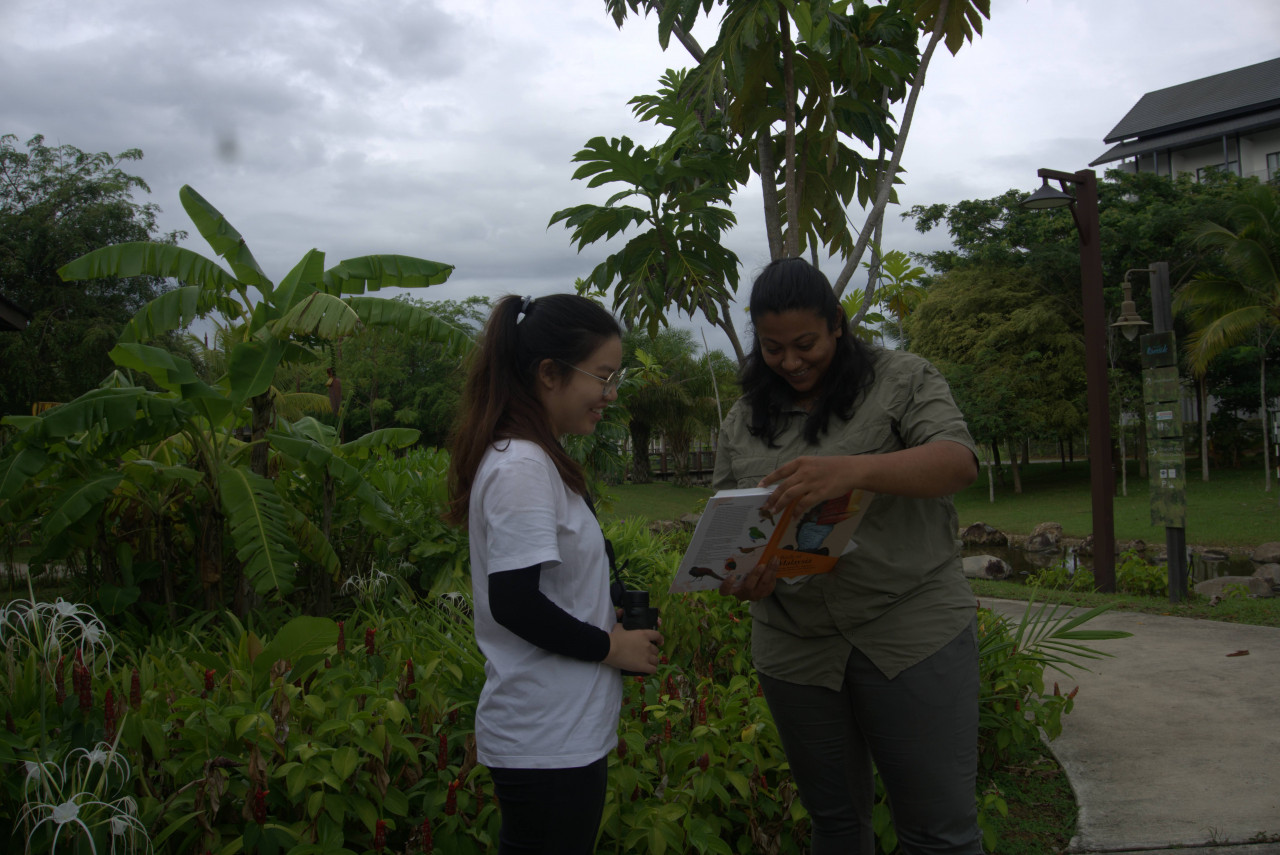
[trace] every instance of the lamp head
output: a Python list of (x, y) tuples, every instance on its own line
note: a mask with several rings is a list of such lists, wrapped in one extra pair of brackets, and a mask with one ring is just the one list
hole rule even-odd
[(1047, 178), (1044, 178), (1041, 187), (1021, 202), (1022, 207), (1035, 210), (1065, 207), (1074, 203), (1075, 196), (1050, 186)]
[(1122, 302), (1120, 316), (1111, 326), (1119, 328), (1128, 341), (1133, 341), (1143, 328), (1150, 325), (1136, 312), (1136, 307), (1131, 295), (1131, 289), (1127, 272), (1123, 285), (1124, 298)]

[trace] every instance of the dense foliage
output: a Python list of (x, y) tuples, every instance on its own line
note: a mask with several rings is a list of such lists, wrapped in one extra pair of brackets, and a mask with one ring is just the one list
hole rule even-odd
[(152, 240), (173, 244), (178, 234), (158, 235), (155, 205), (136, 202), (134, 194), (150, 192), (142, 179), (125, 171), (126, 164), (142, 159), (142, 152), (134, 148), (116, 155), (85, 152), (71, 145), (48, 146), (39, 134), (26, 142), (26, 152), (18, 148), (15, 135), (0, 135), (0, 295), (32, 317), (25, 330), (0, 334), (0, 365), (5, 366), (0, 391), (0, 414), (29, 413), (36, 402), (68, 401), (95, 387), (114, 367), (108, 356), (123, 325), (145, 304), (167, 290), (162, 278), (146, 275), (121, 276), (89, 283), (63, 283), (57, 275), (58, 268), (88, 251), (115, 243)]
[[(378, 457), (366, 475), (424, 528), (416, 537), (406, 530), (386, 546), (400, 561), (375, 562), (348, 576), (334, 618), (292, 617), (284, 610), (261, 610), (245, 623), (226, 613), (196, 614), (163, 633), (130, 630), (128, 621), (105, 624), (86, 607), (29, 596), (13, 600), (0, 613), (0, 667), (13, 678), (0, 703), (0, 826), (12, 828), (11, 849), (30, 834), (31, 851), (107, 849), (162, 852), (482, 852), (491, 849), (499, 820), (487, 771), (476, 764), (472, 721), (484, 669), (472, 635), (465, 571), (466, 539), (437, 522), (443, 503), (443, 459)], [(649, 588), (662, 612), (665, 660), (655, 677), (628, 680), (599, 846), (600, 852), (803, 852), (809, 827), (749, 660), (749, 619), (738, 601), (711, 595), (666, 595), (679, 553), (637, 521), (606, 526), (628, 564), (629, 585)], [(1069, 620), (1048, 612), (1016, 624), (981, 611), (982, 763), (996, 769), (1011, 750), (1057, 732), (1073, 700), (1045, 684), (1044, 667), (1087, 657), (1085, 617)], [(896, 840), (884, 798), (875, 809), (879, 837), (886, 853)], [(999, 792), (977, 793), (984, 816), (1003, 807)]]

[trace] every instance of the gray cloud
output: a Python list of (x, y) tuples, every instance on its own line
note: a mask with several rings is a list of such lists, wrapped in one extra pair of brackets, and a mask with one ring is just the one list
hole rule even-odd
[[(312, 246), (326, 251), (329, 261), (377, 251), (418, 255), (458, 265), (452, 281), (422, 296), (564, 291), (605, 257), (609, 246), (575, 252), (565, 228), (546, 228), (552, 211), (607, 195), (572, 180), (572, 155), (591, 137), (628, 135), (646, 146), (658, 140), (656, 129), (636, 124), (626, 101), (653, 88), (664, 68), (689, 64), (681, 46), (659, 50), (653, 19), (634, 18), (618, 31), (599, 0), (390, 0), (376, 4), (351, 0), (231, 0), (213, 5), (149, 0), (9, 0), (0, 6), (0, 133), (35, 134), (95, 152), (142, 148), (147, 157), (129, 168), (149, 182), (165, 229), (191, 229), (176, 197), (181, 184), (192, 184), (239, 228), (271, 276), (280, 277)], [(1224, 0), (1207, 16), (1198, 0), (1146, 0), (1109, 6), (1104, 16), (1091, 0), (996, 3), (984, 36), (957, 56), (937, 55), (911, 131), (901, 206), (994, 196), (1012, 187), (1033, 188), (1038, 166), (1077, 170), (1103, 150), (1101, 138), (1143, 92), (1275, 56), (1280, 7), (1271, 0)], [(744, 283), (767, 261), (758, 190), (752, 185), (734, 201), (740, 225), (726, 240), (741, 260)], [(921, 252), (946, 244), (945, 232), (919, 235), (891, 209), (884, 245)], [(197, 234), (187, 243), (207, 253)], [(697, 33), (709, 45), (713, 27)]]

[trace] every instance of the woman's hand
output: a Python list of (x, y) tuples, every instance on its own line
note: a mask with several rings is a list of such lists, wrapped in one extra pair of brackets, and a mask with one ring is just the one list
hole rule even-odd
[(655, 630), (640, 629), (634, 630), (625, 629), (622, 624), (618, 622), (610, 633), (610, 651), (602, 663), (621, 670), (651, 674), (655, 673), (659, 662), (659, 647), (664, 641), (663, 635)]
[(763, 508), (768, 511), (776, 513), (790, 505), (793, 501), (797, 502), (795, 513), (800, 514), (823, 501), (841, 496), (854, 489), (849, 469), (854, 458), (837, 456), (803, 456), (790, 461), (764, 477), (760, 483), (761, 487), (777, 486)]
[(914, 498), (933, 498), (952, 495), (972, 483), (978, 472), (976, 457), (967, 447), (951, 440), (941, 440), (893, 452), (845, 456), (802, 456), (784, 464), (761, 480), (760, 487), (776, 486), (765, 507), (775, 513), (796, 500), (796, 514), (802, 513), (823, 501), (841, 496), (855, 489)]
[(743, 601), (755, 601), (771, 595), (775, 587), (779, 561), (776, 555), (766, 563), (759, 563), (745, 576), (736, 581), (731, 577), (723, 581), (719, 589), (720, 594), (735, 597)]

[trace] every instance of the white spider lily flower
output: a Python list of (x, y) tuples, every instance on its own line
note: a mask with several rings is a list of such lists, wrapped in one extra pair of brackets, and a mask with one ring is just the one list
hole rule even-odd
[(46, 657), (46, 665), (52, 667), (61, 657), (79, 649), (89, 665), (99, 652), (106, 656), (108, 670), (115, 644), (102, 622), (90, 606), (71, 602), (59, 598), (52, 603), (22, 599), (13, 600), (0, 610), (0, 645), (20, 640)]
[(379, 593), (383, 590), (393, 577), (384, 571), (376, 569), (367, 576), (355, 575), (348, 577), (340, 588), (339, 593), (345, 595), (354, 595), (363, 600)]
[[(39, 794), (33, 794), (24, 787), (24, 803), (20, 818), (27, 831), (27, 853), (31, 851), (42, 825), (53, 829), (47, 851), (56, 853), (58, 840), (65, 828), (70, 836), (77, 827), (83, 831), (93, 854), (97, 855), (93, 831), (106, 829), (111, 845), (110, 852), (150, 852), (152, 847), (146, 827), (139, 821), (137, 803), (127, 794), (111, 800), (110, 793), (118, 793), (130, 778), (128, 763), (108, 744), (100, 743), (91, 749), (77, 748), (68, 753), (60, 765), (50, 762), (26, 761), (28, 781), (35, 779), (42, 782)], [(95, 773), (94, 766), (101, 767), (101, 774)]]

